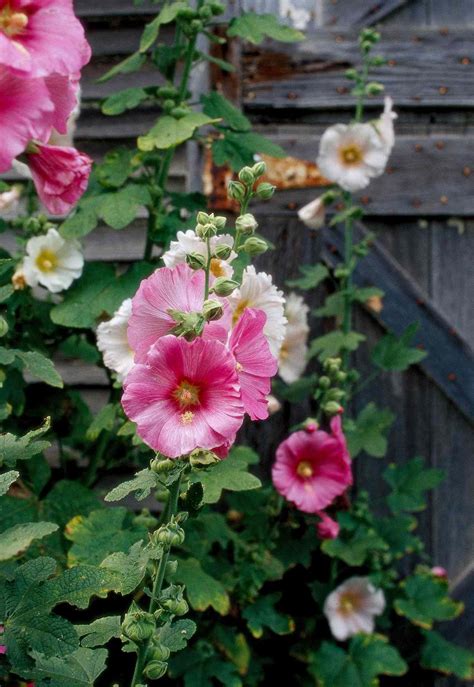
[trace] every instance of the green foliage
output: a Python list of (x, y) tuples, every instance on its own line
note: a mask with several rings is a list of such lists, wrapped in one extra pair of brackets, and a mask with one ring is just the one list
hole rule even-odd
[(35, 660), (33, 675), (37, 687), (75, 687), (93, 687), (97, 679), (105, 669), (107, 653), (106, 649), (90, 649), (81, 647), (74, 652), (64, 657), (49, 657), (37, 651), (32, 651), (32, 656)]
[(397, 613), (407, 618), (414, 624), (426, 629), (431, 629), (434, 621), (450, 620), (458, 616), (463, 611), (463, 604), (449, 598), (447, 581), (433, 575), (430, 571), (420, 568), (412, 575), (399, 584), (404, 595), (395, 599), (394, 606)]
[(198, 611), (203, 611), (211, 607), (215, 609), (220, 615), (226, 615), (230, 609), (230, 600), (227, 592), (221, 582), (206, 572), (202, 567), (200, 562), (194, 558), (180, 559), (175, 577), (176, 581), (185, 585), (187, 596), (192, 607)]
[(280, 158), (285, 157), (286, 153), (282, 148), (265, 137), (253, 132), (237, 132), (229, 129), (223, 130), (223, 136), (214, 141), (212, 145), (212, 152), (214, 163), (219, 166), (227, 164), (236, 172), (244, 166), (248, 166), (253, 164), (255, 155), (261, 153), (269, 155), (273, 157)]
[(115, 591), (119, 592), (124, 595), (132, 593), (140, 584), (145, 576), (148, 563), (150, 559), (151, 551), (144, 548), (142, 539), (133, 544), (127, 553), (120, 551), (110, 554), (101, 562), (100, 567), (108, 570), (114, 573), (116, 581), (114, 587)]
[(242, 446), (232, 449), (229, 458), (216, 464), (212, 465), (208, 468), (201, 468), (193, 473), (190, 478), (194, 482), (200, 482), (203, 487), (203, 503), (216, 503), (219, 499), (223, 489), (234, 491), (245, 491), (258, 488), (261, 484), (260, 480), (255, 476), (248, 472), (248, 466), (259, 461), (257, 454), (249, 448)]
[(273, 593), (262, 597), (249, 606), (244, 609), (242, 615), (246, 620), (250, 631), (254, 637), (259, 638), (262, 636), (265, 628), (269, 629), (273, 632), (280, 635), (288, 634), (294, 631), (295, 627), (294, 621), (288, 616), (281, 613), (275, 607), (282, 595), (278, 593)]
[(249, 131), (251, 128), (251, 123), (249, 119), (224, 96), (216, 91), (213, 91), (200, 97), (203, 105), (203, 110), (205, 114), (214, 119), (219, 120), (223, 120), (225, 124), (235, 131)]
[(451, 643), (435, 631), (424, 631), (425, 640), (421, 654), (421, 664), (424, 668), (437, 671), (446, 675), (454, 675), (463, 680), (470, 680), (474, 679), (474, 654), (468, 650)]
[(34, 522), (32, 523), (26, 523), (18, 524), (0, 533), (0, 561), (8, 560), (26, 550), (34, 540), (42, 538), (56, 531), (59, 527), (55, 523), (45, 522)]
[(288, 26), (279, 23), (277, 18), (272, 14), (268, 14), (260, 15), (253, 12), (248, 12), (232, 20), (228, 33), (229, 37), (239, 37), (255, 44), (259, 44), (267, 37), (280, 42), (296, 42), (304, 40), (304, 34), (301, 32)]
[(387, 501), (393, 513), (398, 513), (404, 511), (422, 511), (426, 506), (424, 493), (429, 490), (437, 486), (441, 481), (443, 477), (443, 471), (433, 468), (425, 468), (425, 462), (420, 458), (415, 458), (402, 465), (390, 464), (384, 474), (384, 479), (392, 487), (392, 492), (388, 497)]
[(150, 494), (151, 490), (157, 488), (159, 483), (157, 475), (152, 471), (147, 468), (137, 473), (133, 479), (121, 483), (109, 492), (105, 497), (105, 501), (118, 501), (135, 492), (135, 496), (138, 500), (142, 500)]
[(350, 566), (360, 566), (365, 563), (368, 557), (375, 552), (384, 553), (389, 550), (389, 546), (377, 532), (374, 523), (363, 518), (359, 518), (349, 513), (339, 513), (338, 520), (341, 526), (341, 532), (340, 536), (334, 539), (328, 539), (324, 541), (321, 548), (328, 555), (340, 559)]
[(310, 670), (320, 687), (372, 687), (376, 687), (380, 684), (379, 675), (402, 676), (407, 670), (407, 665), (398, 652), (396, 648), (390, 645), (385, 637), (375, 634), (373, 635), (357, 635), (351, 640), (348, 652), (332, 643), (324, 642), (318, 652), (313, 654)]
[(384, 410), (378, 409), (374, 403), (369, 403), (365, 407), (359, 414), (355, 420), (346, 420), (344, 424), (345, 433), (348, 443), (349, 453), (353, 459), (362, 451), (376, 457), (382, 457), (386, 454), (388, 442), (386, 435), (395, 418), (393, 414), (388, 410)]
[(418, 328), (418, 324), (414, 324), (407, 327), (403, 334), (399, 337), (389, 334), (382, 338), (374, 348), (372, 355), (372, 359), (375, 365), (384, 370), (390, 370), (401, 371), (406, 370), (409, 366), (417, 363), (424, 359), (427, 355), (426, 351), (411, 347), (410, 344)]
[(21, 437), (8, 433), (0, 435), (0, 465), (13, 466), (20, 460), (27, 460), (48, 448), (50, 444), (47, 440), (40, 439), (50, 428), (50, 421), (48, 418), (43, 425), (39, 429), (30, 431), (25, 435)]
[(309, 290), (317, 288), (329, 275), (329, 271), (327, 267), (321, 263), (314, 265), (305, 265), (299, 268), (303, 276), (299, 278), (287, 281), (288, 286), (298, 288), (302, 290)]
[(107, 115), (117, 115), (121, 114), (127, 110), (135, 108), (148, 98), (148, 94), (144, 88), (129, 88), (115, 93), (107, 98), (102, 105), (102, 112)]
[(79, 637), (81, 638), (81, 646), (87, 648), (94, 648), (106, 644), (110, 639), (120, 637), (121, 629), (121, 620), (120, 616), (105, 616), (96, 620), (89, 624), (85, 625), (76, 625), (75, 628)]
[(161, 628), (159, 636), (160, 643), (168, 647), (171, 652), (176, 652), (184, 649), (191, 638), (192, 638), (196, 631), (196, 624), (192, 621), (188, 619), (182, 620), (183, 619), (172, 622), (166, 624)]
[(336, 330), (327, 334), (314, 339), (311, 343), (309, 353), (310, 358), (317, 355), (319, 360), (323, 361), (329, 358), (337, 356), (342, 351), (355, 351), (361, 342), (365, 340), (365, 336), (354, 331), (344, 334), (342, 331)]
[(12, 470), (7, 472), (0, 475), (0, 496), (4, 495), (8, 490), (11, 485), (17, 480), (20, 474), (17, 470)]
[(159, 31), (162, 25), (168, 24), (175, 20), (182, 9), (188, 7), (187, 2), (173, 2), (170, 4), (165, 5), (154, 19), (150, 23), (145, 26), (140, 42), (140, 52), (145, 52), (151, 47), (158, 37)]
[(214, 123), (218, 120), (209, 117), (202, 113), (196, 112), (190, 112), (179, 119), (166, 115), (160, 117), (152, 128), (146, 135), (139, 137), (138, 142), (138, 146), (140, 150), (149, 152), (155, 149), (164, 150), (177, 146), (192, 137), (195, 131), (202, 126)]

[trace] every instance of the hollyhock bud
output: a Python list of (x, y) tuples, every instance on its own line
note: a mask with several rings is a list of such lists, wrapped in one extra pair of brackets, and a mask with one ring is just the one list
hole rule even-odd
[(207, 466), (219, 462), (219, 457), (213, 452), (200, 449), (197, 449), (191, 453), (189, 457), (190, 463), (193, 467), (198, 467)]
[(246, 166), (241, 169), (238, 175), (240, 181), (244, 184), (252, 186), (255, 181), (255, 177), (251, 168)]
[(244, 199), (246, 191), (245, 186), (241, 183), (237, 181), (230, 181), (228, 185), (228, 195), (230, 199), (240, 202)]
[(253, 165), (251, 169), (255, 178), (258, 178), (265, 174), (266, 170), (266, 166), (265, 162), (261, 161), (260, 161)]
[(206, 321), (211, 321), (220, 319), (223, 315), (224, 310), (222, 305), (220, 302), (210, 299), (203, 302), (203, 316)]
[(340, 414), (342, 410), (342, 406), (338, 403), (335, 401), (329, 401), (323, 405), (323, 410), (326, 414), (331, 416), (338, 415)]
[(257, 228), (258, 224), (254, 216), (250, 213), (248, 213), (239, 216), (236, 221), (236, 228), (240, 233), (245, 234), (253, 234)]
[(217, 231), (217, 227), (212, 223), (208, 223), (203, 225), (199, 224), (196, 227), (196, 234), (201, 238), (207, 239), (212, 237), (216, 235)]
[(122, 633), (128, 638), (135, 642), (144, 642), (151, 638), (155, 631), (156, 623), (153, 615), (145, 612), (135, 607), (138, 610), (133, 610), (126, 615), (122, 624)]
[(148, 654), (148, 658), (155, 661), (167, 661), (170, 655), (170, 651), (168, 647), (158, 642), (153, 642), (152, 646), (149, 649)]
[(175, 466), (175, 462), (167, 458), (160, 457), (156, 456), (151, 462), (150, 465), (150, 469), (157, 474), (166, 473), (171, 471)]
[(265, 182), (258, 185), (256, 192), (258, 197), (263, 200), (267, 200), (271, 199), (274, 194), (276, 187), (269, 183)]
[(219, 277), (214, 283), (212, 288), (214, 292), (219, 296), (223, 297), (228, 296), (239, 286), (238, 282), (224, 277)]
[(185, 258), (186, 264), (194, 270), (205, 269), (206, 265), (206, 260), (205, 256), (199, 253), (193, 252), (195, 253), (186, 254)]
[(321, 539), (335, 539), (339, 535), (340, 527), (337, 521), (336, 521), (329, 516), (324, 511), (320, 511), (318, 514), (321, 520), (316, 526), (318, 537)]
[(162, 606), (171, 613), (175, 615), (180, 616), (184, 615), (188, 612), (189, 608), (188, 604), (187, 604), (186, 600), (181, 598), (182, 599), (169, 599), (163, 602)]
[(308, 418), (304, 423), (304, 428), (306, 432), (311, 433), (316, 432), (319, 427), (318, 421), (312, 418)]
[(280, 402), (276, 397), (272, 395), (267, 395), (268, 412), (270, 416), (274, 414), (280, 410), (282, 406)]
[(168, 663), (157, 660), (152, 660), (147, 664), (143, 670), (143, 674), (148, 678), (152, 680), (157, 680), (164, 676), (167, 673)]
[(75, 148), (52, 146), (36, 143), (27, 152), (28, 164), (40, 199), (51, 214), (66, 214), (80, 198), (86, 190), (91, 169), (92, 161), (87, 155), (79, 152)]
[(448, 578), (448, 574), (446, 569), (443, 567), (439, 566), (435, 566), (431, 568), (431, 572), (434, 576), (439, 578), (446, 579)]
[(0, 316), (0, 338), (6, 335), (7, 334), (9, 329), (8, 324), (4, 318)]
[(251, 237), (245, 241), (242, 247), (245, 252), (251, 256), (256, 256), (265, 253), (268, 249), (268, 245), (266, 241), (258, 237), (253, 236), (255, 237)]
[(26, 288), (27, 284), (26, 279), (23, 268), (23, 264), (21, 262), (17, 267), (12, 277), (12, 283), (14, 290), (22, 290)]
[(214, 249), (212, 256), (224, 261), (229, 259), (232, 253), (232, 246), (224, 244), (218, 244)]

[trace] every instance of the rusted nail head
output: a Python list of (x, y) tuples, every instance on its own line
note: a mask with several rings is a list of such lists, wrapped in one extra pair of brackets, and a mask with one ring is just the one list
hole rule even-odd
[(451, 381), (455, 381), (457, 379), (457, 375), (453, 372), (452, 372), (448, 374), (448, 380)]
[(441, 204), (445, 205), (448, 204), (448, 197), (446, 195), (442, 195), (440, 198), (440, 200)]
[(423, 150), (423, 146), (421, 144), (417, 143), (414, 147), (416, 152), (421, 152)]
[(469, 177), (471, 173), (472, 170), (471, 169), (469, 166), (465, 166), (463, 169), (463, 172), (464, 176)]
[(438, 90), (439, 94), (442, 95), (446, 95), (448, 92), (448, 88), (445, 86), (440, 86)]
[(446, 144), (442, 141), (437, 141), (435, 144), (436, 148), (439, 150), (440, 150), (444, 149), (445, 145)]

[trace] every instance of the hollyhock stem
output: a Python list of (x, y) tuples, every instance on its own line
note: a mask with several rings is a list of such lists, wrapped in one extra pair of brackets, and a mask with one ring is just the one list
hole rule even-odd
[[(149, 604), (148, 612), (153, 613), (156, 609), (157, 605), (157, 601), (161, 592), (164, 580), (171, 547), (171, 545), (165, 545), (161, 559), (153, 583), (152, 593)], [(172, 516), (176, 515), (181, 481), (181, 472), (179, 476), (169, 488), (169, 501), (167, 505), (167, 517), (164, 524), (170, 522)], [(150, 640), (140, 645), (138, 652), (134, 673), (132, 678), (131, 687), (136, 687), (141, 681), (143, 669), (145, 662)]]
[[(346, 217), (344, 228), (344, 267), (346, 275), (341, 281), (341, 289), (343, 292), (343, 311), (342, 326), (343, 332), (346, 336), (351, 330), (352, 322), (352, 297), (353, 285), (352, 281), (353, 261), (353, 217)], [(343, 356), (343, 364), (342, 368), (346, 373), (349, 366), (350, 358), (349, 351), (344, 349)], [(344, 192), (344, 200), (346, 209), (350, 208), (352, 204), (352, 195), (348, 192)]]
[(211, 255), (211, 250), (210, 239), (209, 236), (206, 240), (207, 250), (207, 255), (208, 255), (205, 272), (205, 287), (204, 300), (207, 300), (209, 295), (209, 279), (210, 275)]

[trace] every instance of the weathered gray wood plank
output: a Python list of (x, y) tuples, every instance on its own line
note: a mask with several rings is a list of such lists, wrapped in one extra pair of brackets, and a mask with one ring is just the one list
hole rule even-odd
[(74, 0), (74, 6), (76, 14), (81, 17), (110, 17), (124, 15), (133, 15), (154, 14), (157, 9), (148, 1), (140, 5), (134, 4), (133, 0), (104, 0), (99, 3), (94, 0)]
[(323, 0), (323, 17), (324, 25), (334, 27), (361, 27), (374, 25), (405, 6), (415, 4), (416, 0), (352, 0), (349, 3), (344, 0)]

